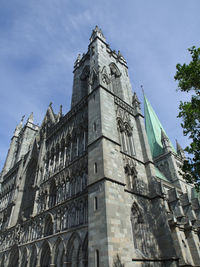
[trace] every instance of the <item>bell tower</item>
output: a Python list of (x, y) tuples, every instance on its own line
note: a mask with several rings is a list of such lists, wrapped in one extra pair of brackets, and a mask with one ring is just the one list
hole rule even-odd
[[(143, 116), (140, 109), (140, 103), (136, 94), (133, 95), (128, 73), (127, 63), (120, 51), (111, 50), (100, 28), (96, 26), (92, 33), (87, 53), (77, 57), (74, 67), (74, 79), (72, 99), (72, 108), (83, 99), (87, 99), (88, 109), (88, 250), (88, 266), (112, 266), (117, 261), (126, 266), (134, 266), (134, 264), (143, 264), (143, 258), (154, 258), (155, 256), (173, 258), (175, 254), (174, 250), (169, 245), (171, 238), (168, 227), (164, 225), (165, 231), (160, 232), (159, 226), (167, 220), (165, 213), (162, 209), (162, 200), (161, 193), (156, 193), (153, 183), (155, 171), (145, 129)], [(145, 231), (152, 240), (150, 245), (148, 239), (143, 236)], [(152, 229), (152, 223), (159, 216), (159, 220)], [(154, 205), (161, 207), (155, 212)], [(145, 210), (149, 210), (147, 215)], [(159, 233), (160, 237), (155, 237)]]

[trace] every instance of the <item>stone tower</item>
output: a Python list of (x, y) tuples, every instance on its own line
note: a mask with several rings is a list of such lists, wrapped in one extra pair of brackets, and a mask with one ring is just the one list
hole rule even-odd
[(134, 266), (149, 267), (198, 266), (199, 256), (199, 200), (192, 195), (190, 186), (185, 189), (185, 184), (178, 175), (177, 161), (181, 165), (185, 153), (177, 143), (177, 152), (173, 149), (170, 141), (146, 98), (146, 128), (136, 93), (132, 93), (127, 64), (120, 51), (116, 52), (109, 47), (101, 30), (96, 26), (92, 33), (87, 53), (79, 56), (74, 65), (74, 77), (71, 110), (63, 116), (61, 106), (58, 114), (54, 113), (51, 102), (40, 127), (36, 126), (31, 115), (25, 125), (21, 122), (16, 129), (1, 176), (0, 237), (0, 266), (44, 267), (48, 266), (65, 267), (101, 267)]

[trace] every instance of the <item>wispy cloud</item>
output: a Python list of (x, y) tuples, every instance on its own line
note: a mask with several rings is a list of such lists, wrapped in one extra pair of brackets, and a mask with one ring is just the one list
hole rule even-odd
[(200, 23), (199, 12), (200, 4), (199, 0), (193, 0), (193, 3), (181, 0), (164, 2), (159, 0), (145, 1), (98, 0), (94, 1), (90, 0), (84, 1), (49, 0), (38, 1), (12, 0), (14, 1), (1, 0), (0, 5), (0, 98), (1, 102), (0, 109), (1, 128), (0, 133), (0, 169), (6, 156), (6, 150), (16, 124), (23, 114), (29, 115), (32, 110), (35, 115), (36, 123), (41, 121), (51, 100), (56, 110), (62, 103), (65, 110), (69, 110), (73, 76), (73, 63), (78, 53), (86, 51), (91, 31), (97, 24), (101, 27), (108, 41), (113, 49), (120, 50), (128, 62), (130, 78), (134, 89), (142, 100), (140, 85), (143, 84), (147, 95), (156, 111), (171, 139), (178, 138), (183, 146), (187, 143), (187, 139), (182, 138), (182, 131), (176, 116), (178, 112), (178, 103), (181, 96), (185, 99), (189, 96), (176, 93), (176, 85), (173, 79), (176, 63), (188, 60), (186, 48), (199, 43), (199, 27)]

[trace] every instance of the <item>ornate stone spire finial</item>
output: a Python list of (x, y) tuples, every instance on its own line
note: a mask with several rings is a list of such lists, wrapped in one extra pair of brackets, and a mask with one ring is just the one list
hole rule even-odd
[(59, 121), (62, 116), (62, 105), (60, 105), (60, 109), (58, 114), (57, 121)]
[(62, 105), (61, 103), (59, 112), (62, 116)]
[(164, 140), (170, 141), (169, 140), (167, 136), (161, 127), (161, 141)]
[(25, 115), (23, 115), (19, 123), (16, 127), (14, 132), (14, 136), (17, 136), (15, 137), (19, 136), (19, 134), (23, 126), (23, 123)]
[(93, 29), (92, 34), (90, 38), (90, 42), (91, 42), (97, 37), (104, 41), (105, 43), (106, 41), (106, 40), (101, 29), (96, 25), (94, 31)]
[(25, 116), (24, 114), (21, 119), (20, 123), (23, 123)]
[(79, 65), (79, 63), (81, 59), (81, 54), (79, 53), (76, 60), (75, 60), (74, 64), (74, 68), (78, 67)]
[(27, 121), (28, 122), (33, 123), (33, 113), (32, 111)]
[(186, 158), (185, 153), (181, 146), (180, 145), (176, 139), (176, 150), (178, 155), (183, 159), (185, 159)]
[(123, 58), (122, 54), (121, 53), (119, 49), (118, 52), (118, 56), (119, 58)]

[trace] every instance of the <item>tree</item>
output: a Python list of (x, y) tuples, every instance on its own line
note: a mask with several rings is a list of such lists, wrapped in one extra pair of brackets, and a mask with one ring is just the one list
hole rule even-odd
[(189, 64), (177, 64), (176, 69), (177, 69), (176, 73), (174, 77), (177, 82), (178, 80), (178, 90), (191, 93), (191, 100), (187, 102), (180, 102), (179, 108), (180, 112), (179, 111), (178, 117), (183, 119), (181, 125), (183, 129), (183, 134), (191, 139), (191, 144), (184, 149), (188, 154), (187, 158), (184, 162), (182, 169), (183, 173), (182, 174), (183, 178), (189, 183), (194, 184), (197, 190), (200, 191), (200, 48), (193, 47), (188, 50), (191, 55), (192, 59)]

